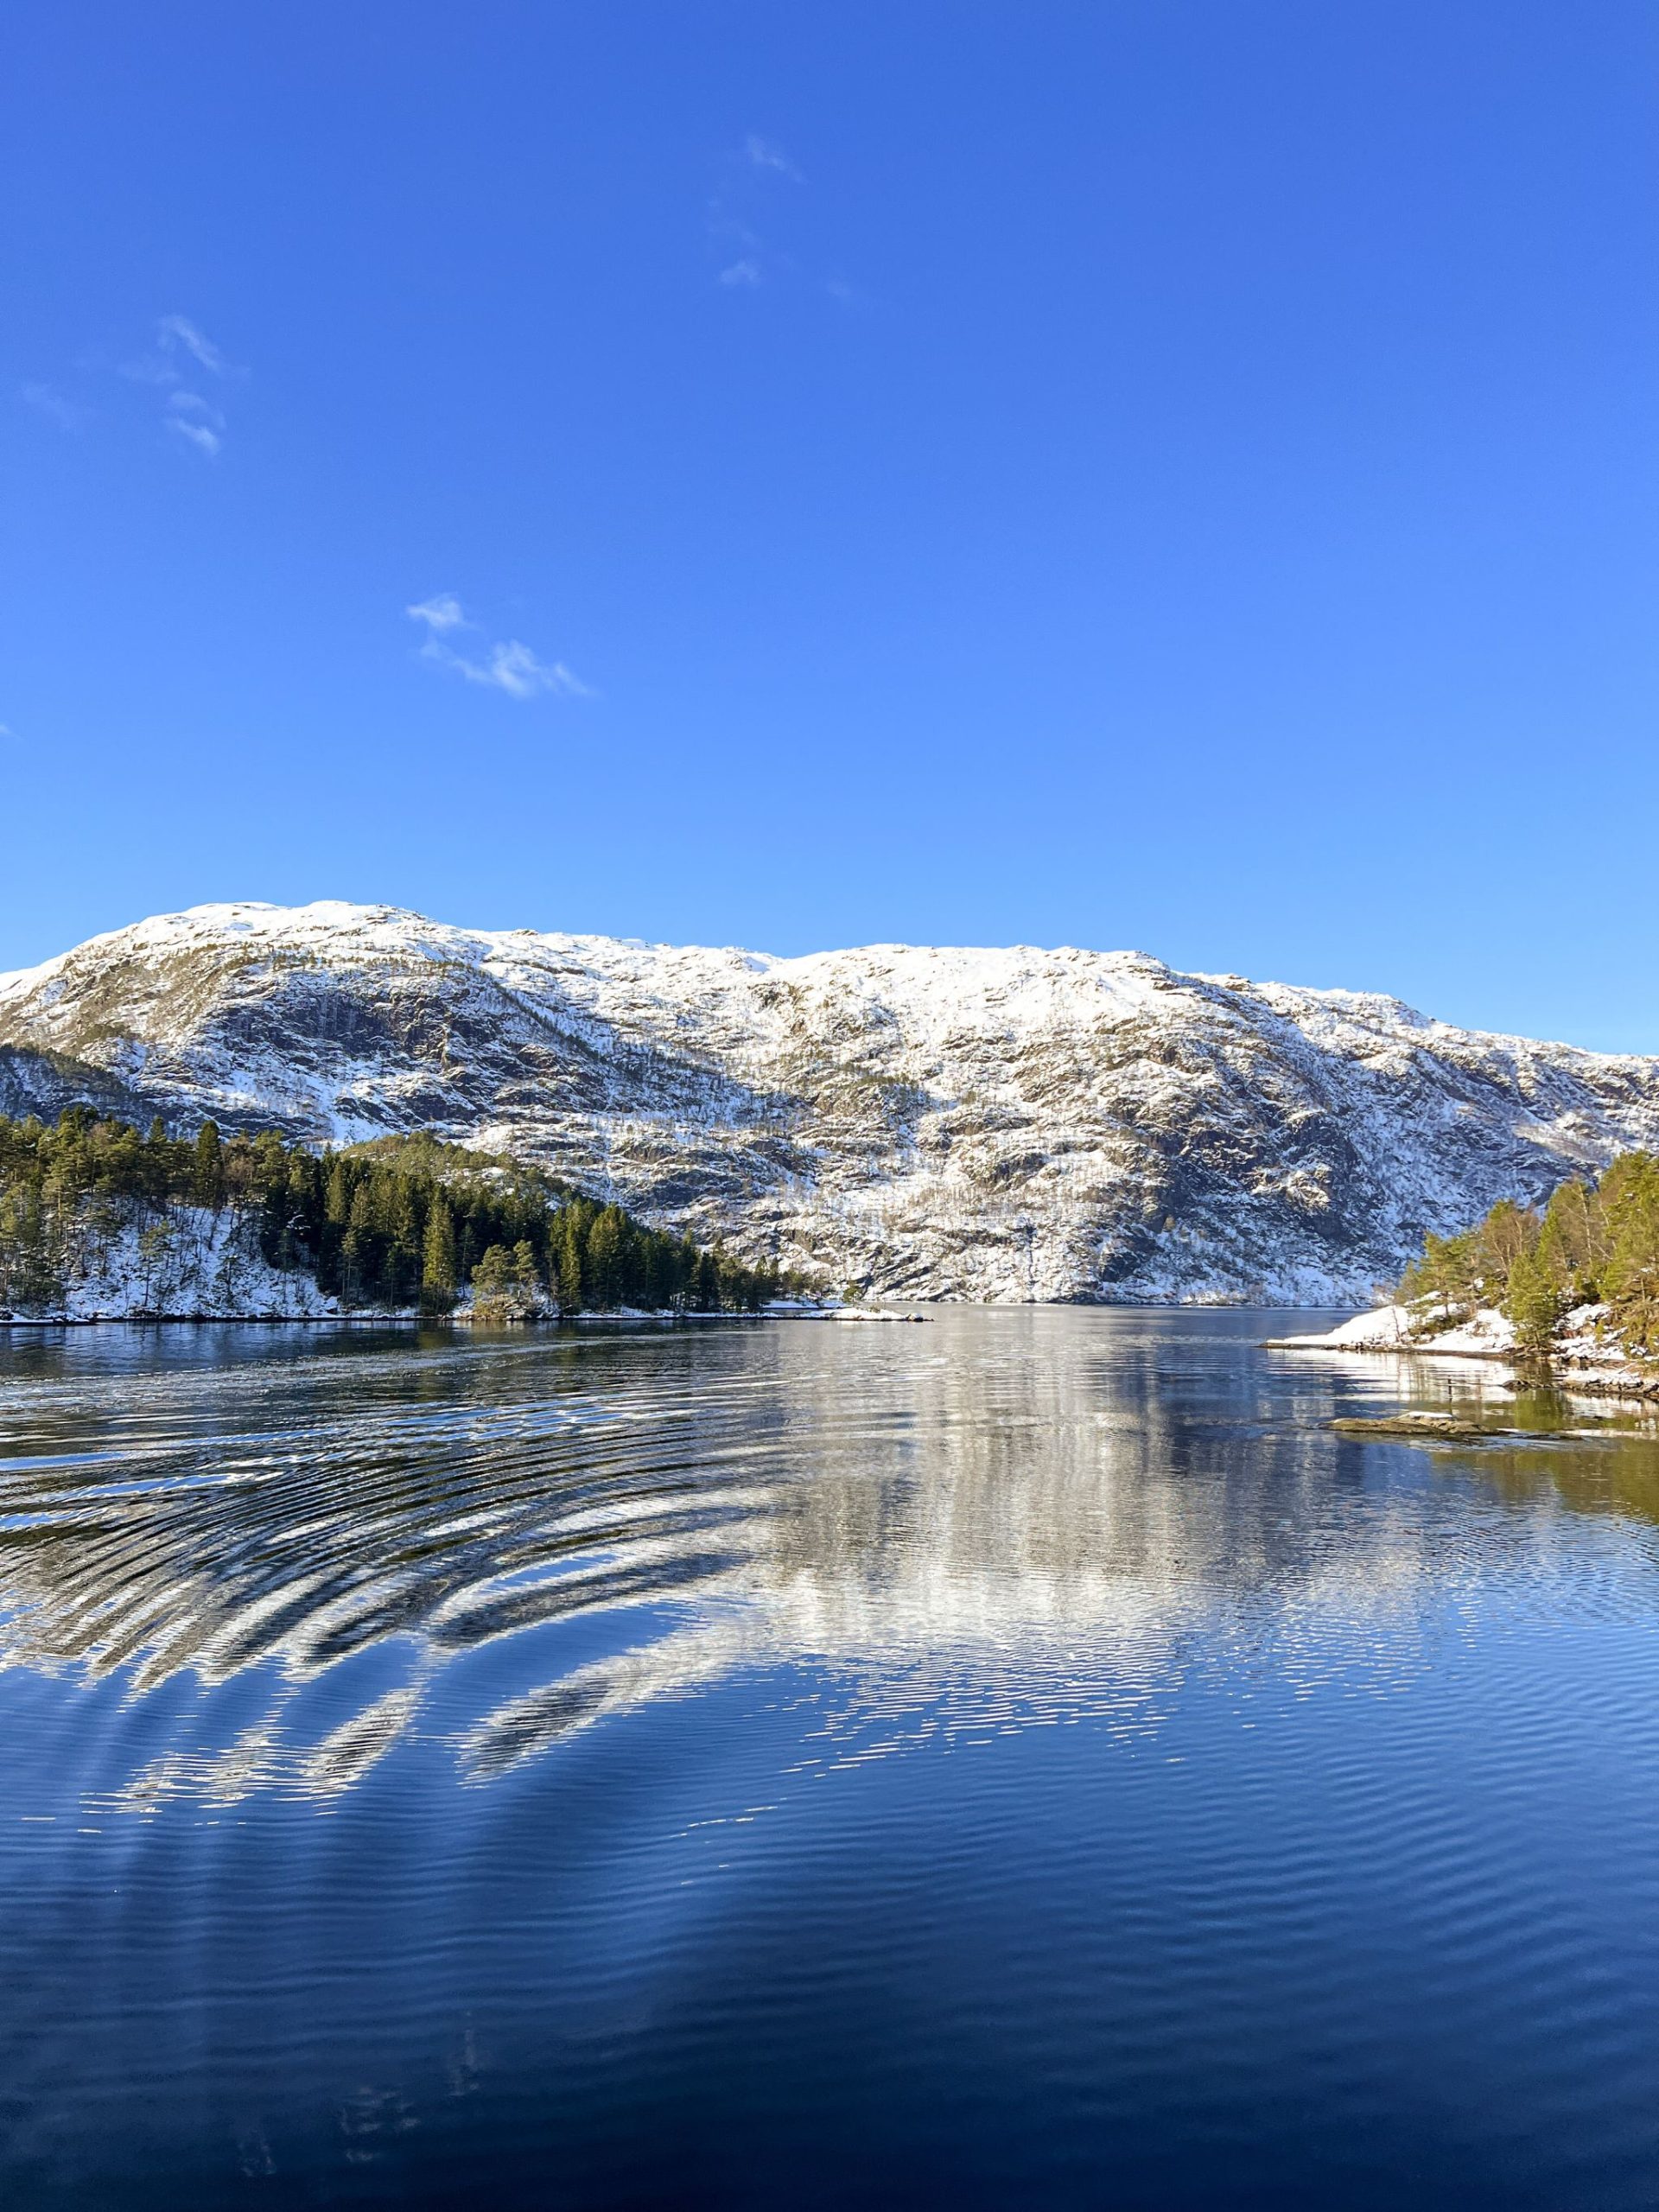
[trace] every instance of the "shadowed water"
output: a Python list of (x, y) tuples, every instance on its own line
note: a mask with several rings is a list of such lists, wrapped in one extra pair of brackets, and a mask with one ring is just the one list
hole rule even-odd
[[(918, 1329), (806, 1322), (491, 1336), (230, 1328), (0, 1334), (0, 2198), (8, 2207), (839, 2205), (1651, 2207), (1659, 2198), (1659, 1446), (1642, 1424), (1507, 1396), (1495, 1372), (1264, 1351), (1265, 1315), (947, 1309)], [(1332, 1433), (1329, 1419), (1446, 1398), (1561, 1437), (1440, 1450)]]

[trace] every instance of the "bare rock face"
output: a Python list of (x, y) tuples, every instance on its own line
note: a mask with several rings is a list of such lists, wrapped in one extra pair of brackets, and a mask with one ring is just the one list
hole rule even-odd
[(140, 1122), (145, 1116), (146, 1102), (100, 1069), (55, 1052), (0, 1046), (0, 1115), (22, 1121), (33, 1115), (48, 1122), (54, 1122), (67, 1107), (77, 1104), (89, 1105), (99, 1112)]
[(324, 904), (209, 906), (99, 938), (39, 968), (0, 977), (0, 1071), (54, 1099), (74, 1076), (187, 1127), (202, 1119), (335, 1141), (416, 1128), (533, 1160), (653, 1220), (883, 1294), (988, 1300), (1363, 1302), (1434, 1232), (1463, 1229), (1502, 1196), (1540, 1198), (1561, 1179), (1633, 1146), (1659, 1147), (1659, 1062), (1452, 1029), (1387, 998), (1181, 974), (1141, 953), (877, 947), (792, 959), (596, 938), (460, 931), (397, 910)]

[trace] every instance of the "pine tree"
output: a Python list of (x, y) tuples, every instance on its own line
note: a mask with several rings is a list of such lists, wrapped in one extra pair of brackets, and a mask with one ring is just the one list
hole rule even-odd
[(371, 1182), (366, 1180), (358, 1183), (352, 1193), (341, 1247), (345, 1291), (349, 1300), (355, 1301), (371, 1276), (376, 1237)]
[(1556, 1277), (1574, 1303), (1593, 1302), (1599, 1297), (1599, 1276), (1609, 1255), (1605, 1209), (1598, 1191), (1575, 1178), (1560, 1185), (1548, 1201), (1538, 1247), (1541, 1262)]
[(60, 1305), (63, 1297), (62, 1256), (37, 1183), (25, 1180), (0, 1196), (0, 1302), (27, 1313), (49, 1311)]
[(561, 1311), (571, 1313), (581, 1312), (583, 1302), (582, 1249), (573, 1211), (567, 1209), (560, 1217), (560, 1233), (557, 1243), (557, 1295)]
[(474, 1313), (480, 1320), (499, 1321), (517, 1318), (521, 1309), (522, 1291), (516, 1276), (512, 1255), (505, 1245), (493, 1244), (481, 1255), (472, 1277)]
[(448, 1313), (454, 1306), (458, 1281), (454, 1218), (449, 1205), (442, 1196), (436, 1196), (429, 1209), (423, 1252), (422, 1301), (424, 1310), (433, 1313)]
[(620, 1255), (620, 1209), (607, 1206), (595, 1216), (588, 1230), (586, 1243), (584, 1274), (589, 1283), (593, 1304), (603, 1309), (617, 1303), (619, 1262)]
[(1659, 1156), (1634, 1153), (1619, 1158), (1608, 1170), (1602, 1186), (1611, 1247), (1605, 1271), (1605, 1292), (1624, 1326), (1627, 1340), (1646, 1351), (1659, 1344)]
[(223, 1205), (225, 1195), (224, 1162), (220, 1133), (216, 1123), (210, 1119), (203, 1122), (194, 1144), (190, 1193), (193, 1203), (216, 1211)]
[(1517, 1349), (1532, 1357), (1547, 1357), (1566, 1302), (1560, 1285), (1542, 1263), (1535, 1249), (1519, 1253), (1510, 1267), (1504, 1306), (1515, 1327)]
[(387, 1243), (383, 1262), (383, 1278), (386, 1303), (395, 1307), (404, 1305), (419, 1277), (423, 1255), (422, 1240), (416, 1210), (414, 1186), (401, 1176), (383, 1183), (380, 1193), (382, 1223)]

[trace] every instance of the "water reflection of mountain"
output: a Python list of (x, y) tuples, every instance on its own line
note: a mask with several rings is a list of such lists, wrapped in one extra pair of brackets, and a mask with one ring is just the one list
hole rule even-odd
[[(1255, 1351), (1247, 1317), (942, 1313), (926, 1332), (783, 1327), (301, 1349), (268, 1335), (246, 1357), (121, 1366), (72, 1346), (12, 1365), (0, 1421), (0, 1656), (10, 1664), (118, 1678), (136, 1698), (188, 1669), (211, 1685), (250, 1668), (270, 1672), (270, 1709), (223, 1750), (156, 1760), (134, 1783), (135, 1802), (179, 1790), (226, 1797), (264, 1783), (317, 1791), (347, 1788), (419, 1720), (428, 1685), (449, 1658), (491, 1639), (580, 1624), (581, 1652), (543, 1685), (471, 1719), (459, 1738), (464, 1771), (486, 1778), (598, 1719), (753, 1668), (798, 1663), (836, 1683), (849, 1707), (1018, 1721), (1090, 1713), (1138, 1725), (1178, 1676), (1188, 1636), (1308, 1654), (1361, 1621), (1409, 1622), (1426, 1587), (1550, 1543), (1548, 1522), (1497, 1510), (1482, 1525), (1480, 1558), (1459, 1556), (1468, 1527), (1438, 1510), (1433, 1481), (1382, 1479), (1378, 1468), (1423, 1464), (1342, 1444), (1321, 1428), (1349, 1378), (1277, 1365)], [(408, 1643), (408, 1681), (309, 1745), (291, 1741), (283, 1715), (296, 1685), (394, 1637)]]

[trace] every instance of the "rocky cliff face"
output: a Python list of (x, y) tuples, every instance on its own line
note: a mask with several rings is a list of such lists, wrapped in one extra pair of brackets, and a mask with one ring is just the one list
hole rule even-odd
[(0, 1080), (56, 1098), (75, 1072), (168, 1118), (345, 1141), (414, 1128), (524, 1157), (658, 1221), (885, 1294), (980, 1300), (1246, 1300), (1297, 1304), (1363, 1301), (1417, 1249), (1424, 1231), (1462, 1229), (1502, 1196), (1540, 1198), (1564, 1175), (1659, 1139), (1659, 1062), (1455, 1030), (1386, 998), (1181, 974), (1142, 954), (879, 947), (794, 958), (556, 935), (465, 932), (393, 910), (324, 903), (300, 909), (224, 905), (148, 921), (0, 980)]

